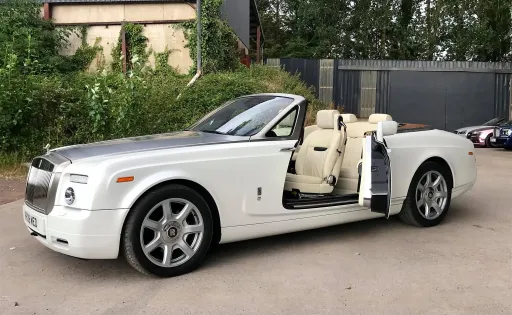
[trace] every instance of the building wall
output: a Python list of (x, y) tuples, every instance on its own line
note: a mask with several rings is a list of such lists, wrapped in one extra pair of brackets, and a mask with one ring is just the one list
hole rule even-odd
[[(144, 25), (144, 34), (148, 39), (148, 50), (152, 49), (155, 53), (163, 52), (166, 48), (170, 50), (168, 63), (182, 73), (186, 73), (193, 64), (189, 54), (189, 49), (185, 48), (186, 42), (183, 31), (176, 28), (177, 23), (195, 18), (195, 8), (187, 3), (107, 4), (60, 4), (52, 3), (52, 18), (56, 24), (64, 26), (73, 25), (88, 25), (87, 43), (93, 46), (96, 42), (103, 47), (103, 53), (92, 62), (90, 70), (94, 71), (103, 61), (108, 65), (112, 60), (111, 52), (117, 43), (120, 33), (122, 22), (136, 22)], [(61, 52), (64, 54), (72, 54), (81, 46), (81, 39), (74, 34), (70, 39), (70, 45)], [(154, 55), (150, 55), (149, 61), (154, 66)]]
[(246, 48), (250, 46), (250, 26), (248, 22), (250, 19), (250, 0), (224, 0), (224, 1), (221, 7), (221, 16), (227, 20), (242, 43)]
[(185, 3), (137, 3), (117, 4), (103, 3), (99, 4), (95, 3), (83, 4), (58, 4), (52, 3), (52, 18), (56, 24), (67, 24), (109, 22), (116, 22), (120, 23), (123, 21), (130, 22), (139, 21), (137, 22), (148, 21), (179, 21), (195, 19), (195, 8)]

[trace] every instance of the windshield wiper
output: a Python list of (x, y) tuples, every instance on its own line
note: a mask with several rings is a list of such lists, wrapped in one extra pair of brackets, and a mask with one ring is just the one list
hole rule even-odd
[(225, 135), (227, 134), (219, 131), (213, 130), (201, 130), (201, 132), (208, 133), (223, 135)]

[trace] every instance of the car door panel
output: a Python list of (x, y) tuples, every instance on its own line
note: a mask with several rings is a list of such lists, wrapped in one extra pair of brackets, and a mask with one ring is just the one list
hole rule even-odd
[(369, 135), (366, 135), (363, 147), (363, 165), (360, 196), (359, 203), (362, 206), (368, 207), (372, 212), (381, 213), (389, 218), (389, 214), (391, 195), (391, 165), (389, 155), (389, 150), (385, 144), (377, 140), (374, 132)]

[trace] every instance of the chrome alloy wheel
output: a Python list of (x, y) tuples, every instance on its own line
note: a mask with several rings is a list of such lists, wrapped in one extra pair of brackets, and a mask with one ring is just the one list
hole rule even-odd
[(140, 242), (145, 256), (153, 263), (159, 266), (169, 268), (181, 265), (189, 260), (196, 253), (200, 246), (203, 239), (204, 229), (203, 219), (200, 212), (194, 204), (184, 199), (177, 198), (173, 198), (162, 201), (153, 207), (147, 214), (142, 223), (140, 234)]
[(416, 205), (419, 212), (426, 220), (433, 220), (440, 216), (446, 208), (448, 192), (448, 185), (444, 177), (438, 171), (429, 171), (422, 176), (417, 185), (415, 197)]

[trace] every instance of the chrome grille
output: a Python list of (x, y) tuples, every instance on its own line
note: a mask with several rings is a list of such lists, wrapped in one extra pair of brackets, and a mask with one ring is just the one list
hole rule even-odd
[(52, 163), (45, 159), (41, 158), (35, 158), (33, 161), (30, 169), (26, 188), (25, 199), (26, 203), (37, 211), (45, 214), (48, 206), (49, 194), (50, 186), (52, 178), (54, 166)]

